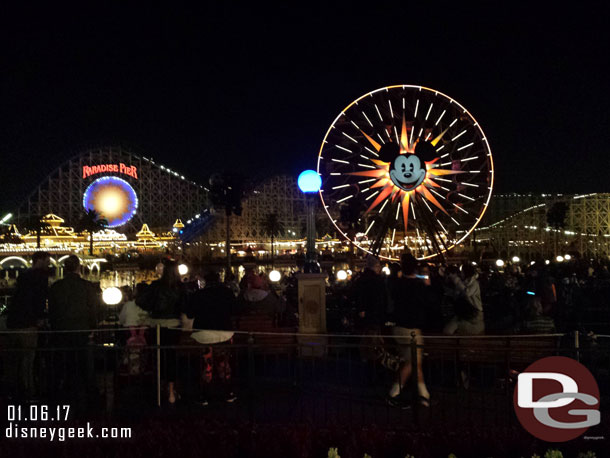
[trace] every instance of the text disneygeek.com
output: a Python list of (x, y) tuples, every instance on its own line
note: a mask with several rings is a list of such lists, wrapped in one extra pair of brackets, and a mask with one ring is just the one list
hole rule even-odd
[[(45, 405), (31, 405), (27, 406), (9, 405), (7, 414), (8, 425), (4, 431), (4, 437), (8, 439), (41, 439), (45, 440), (63, 442), (69, 439), (128, 439), (132, 437), (132, 430), (128, 427), (100, 427), (96, 428), (87, 422), (85, 426), (48, 426), (42, 423), (47, 422), (60, 422), (67, 421), (70, 413), (70, 406), (66, 405), (50, 407)], [(35, 426), (32, 422), (36, 422)]]

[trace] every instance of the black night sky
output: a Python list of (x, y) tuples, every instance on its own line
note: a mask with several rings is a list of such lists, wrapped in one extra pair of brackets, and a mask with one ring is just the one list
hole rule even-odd
[(420, 84), (446, 93), (467, 107), (484, 129), (494, 153), (498, 191), (575, 192), (610, 192), (608, 181), (609, 83), (607, 14), (594, 8), (572, 6), (560, 11), (557, 6), (517, 7), (512, 2), (463, 5), (452, 11), (443, 10), (442, 3), (426, 2), (423, 7), (360, 9), (354, 3), (298, 9), (286, 6), (240, 8), (220, 1), (224, 6), (178, 9), (169, 4), (157, 9), (147, 4), (125, 7), (90, 6), (67, 10), (33, 8), (2, 12), (2, 40), (0, 145), (1, 211), (11, 211), (58, 163), (91, 146), (123, 145), (203, 183), (212, 172), (233, 168), (256, 179), (278, 172), (297, 173), (305, 167), (314, 168), (319, 146), (330, 123), (348, 103), (367, 92), (391, 84)]

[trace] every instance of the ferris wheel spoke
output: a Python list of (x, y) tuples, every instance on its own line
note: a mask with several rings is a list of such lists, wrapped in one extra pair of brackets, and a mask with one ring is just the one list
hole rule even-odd
[[(367, 94), (348, 106), (330, 127), (323, 142), (317, 165), (326, 176), (325, 210), (335, 223), (339, 215), (339, 207), (360, 201), (363, 206), (356, 211), (362, 219), (368, 240), (352, 240), (361, 249), (395, 260), (402, 250), (412, 249), (418, 257), (429, 258), (447, 251), (471, 232), (484, 210), (493, 186), (493, 164), (487, 140), (479, 125), (461, 105), (443, 94), (423, 87), (405, 85), (379, 89)], [(431, 144), (434, 149), (431, 154), (421, 144)], [(387, 149), (388, 144), (398, 145)]]
[(367, 215), (371, 211), (384, 200), (392, 193), (392, 188), (391, 186), (387, 186), (387, 187), (380, 191), (378, 196), (368, 208), (363, 215)]
[[(430, 192), (426, 187), (422, 187), (422, 192), (427, 200), (431, 202), (443, 212), (443, 213), (448, 214), (446, 210)], [(424, 199), (424, 201), (427, 206), (427, 203)]]

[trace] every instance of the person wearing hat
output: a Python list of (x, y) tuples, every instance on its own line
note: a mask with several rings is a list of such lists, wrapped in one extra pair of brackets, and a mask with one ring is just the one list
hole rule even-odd
[(266, 282), (262, 276), (253, 273), (248, 279), (246, 290), (241, 294), (239, 299), (244, 313), (266, 313), (273, 315), (284, 312), (284, 306), (281, 300), (275, 293), (268, 290)]

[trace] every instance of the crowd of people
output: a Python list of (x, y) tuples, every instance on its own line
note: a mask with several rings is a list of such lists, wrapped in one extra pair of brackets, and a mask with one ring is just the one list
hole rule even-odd
[[(218, 271), (210, 270), (203, 275), (196, 274), (189, 279), (179, 273), (176, 260), (166, 259), (158, 271), (160, 278), (149, 284), (141, 283), (133, 289), (123, 286), (119, 318), (120, 324), (131, 331), (124, 344), (132, 350), (126, 354), (127, 371), (134, 374), (144, 371), (142, 358), (133, 357), (141, 354), (141, 347), (155, 342), (147, 342), (142, 328), (159, 328), (163, 353), (161, 371), (167, 387), (166, 402), (174, 405), (179, 396), (176, 390), (177, 373), (180, 365), (177, 361), (177, 348), (185, 336), (202, 345), (200, 378), (203, 386), (199, 403), (207, 405), (205, 385), (211, 383), (214, 374), (225, 386), (224, 396), (228, 403), (236, 400), (230, 384), (230, 365), (227, 356), (220, 351), (213, 352), (213, 344), (231, 342), (235, 325), (232, 318), (242, 315), (257, 314), (270, 321), (278, 322), (287, 316), (285, 302), (268, 283), (265, 276), (249, 270), (238, 285), (234, 276), (228, 276), (223, 283)], [(26, 400), (34, 400), (42, 389), (35, 379), (35, 363), (37, 351), (45, 347), (56, 349), (52, 354), (54, 359), (48, 365), (52, 374), (47, 374), (47, 392), (64, 393), (75, 403), (86, 404), (89, 392), (95, 383), (89, 344), (95, 341), (95, 331), (100, 326), (101, 292), (98, 284), (90, 282), (81, 277), (81, 263), (76, 255), (69, 256), (64, 263), (64, 277), (49, 285), (49, 253), (40, 251), (34, 254), (32, 267), (19, 276), (14, 294), (6, 310), (7, 344), (8, 350), (0, 360), (0, 368), (8, 393)]]
[[(329, 333), (358, 333), (364, 336), (391, 335), (398, 349), (395, 381), (388, 391), (388, 402), (396, 404), (410, 378), (416, 380), (417, 403), (428, 406), (430, 399), (422, 368), (422, 348), (413, 353), (412, 341), (423, 346), (423, 335), (541, 334), (576, 330), (586, 322), (585, 312), (605, 297), (610, 289), (610, 275), (606, 265), (578, 261), (550, 266), (543, 262), (533, 262), (523, 269), (517, 264), (507, 266), (501, 271), (470, 262), (459, 266), (420, 262), (406, 253), (399, 263), (391, 263), (383, 271), (379, 258), (366, 256), (364, 268), (347, 281), (336, 282), (331, 274), (327, 294), (328, 313), (341, 318), (329, 320)], [(124, 286), (119, 318), (122, 326), (132, 330), (123, 343), (134, 350), (125, 359), (133, 374), (143, 370), (137, 349), (155, 343), (147, 340), (142, 328), (159, 328), (163, 347), (162, 373), (166, 383), (166, 402), (173, 406), (179, 398), (176, 384), (180, 375), (177, 349), (186, 336), (202, 347), (195, 357), (200, 370), (201, 390), (198, 403), (207, 406), (209, 395), (207, 388), (213, 380), (223, 386), (222, 395), (228, 403), (237, 400), (231, 380), (231, 357), (215, 344), (229, 344), (239, 327), (234, 317), (257, 314), (277, 324), (296, 328), (298, 323), (296, 281), (295, 275), (285, 275), (279, 284), (271, 285), (267, 275), (248, 270), (239, 282), (231, 273), (222, 278), (218, 271), (197, 272), (188, 279), (179, 274), (177, 261), (166, 259), (159, 271), (159, 278), (150, 284), (139, 284), (133, 289)], [(10, 351), (1, 363), (8, 392), (18, 393), (25, 399), (35, 399), (38, 392), (34, 368), (38, 348), (46, 346), (70, 351), (54, 353), (50, 391), (69, 393), (75, 401), (85, 403), (92, 383), (93, 368), (87, 348), (98, 325), (101, 293), (99, 286), (82, 278), (80, 260), (74, 254), (65, 260), (63, 278), (49, 285), (48, 276), (50, 254), (40, 251), (34, 254), (32, 267), (19, 276), (16, 289), (6, 313)]]
[[(592, 325), (598, 333), (607, 330), (610, 320), (605, 306), (610, 287), (610, 275), (607, 264), (601, 262), (578, 260), (561, 264), (549, 264), (543, 260), (529, 263), (525, 266), (510, 264), (500, 269), (491, 263), (482, 266), (472, 262), (456, 265), (417, 263), (416, 276), (426, 287), (425, 299), (417, 301), (423, 331), (427, 334), (464, 335), (499, 334), (530, 334), (556, 332), (588, 331)], [(361, 272), (357, 272), (346, 281), (335, 281), (330, 287), (329, 298), (332, 330), (338, 332), (352, 332), (365, 321), (382, 326), (387, 322), (392, 322), (399, 298), (392, 292), (397, 279), (404, 275), (401, 265), (397, 263), (389, 264), (384, 272), (374, 273), (367, 263)], [(366, 308), (368, 312), (364, 321), (362, 313)], [(384, 290), (384, 294), (371, 293)]]

